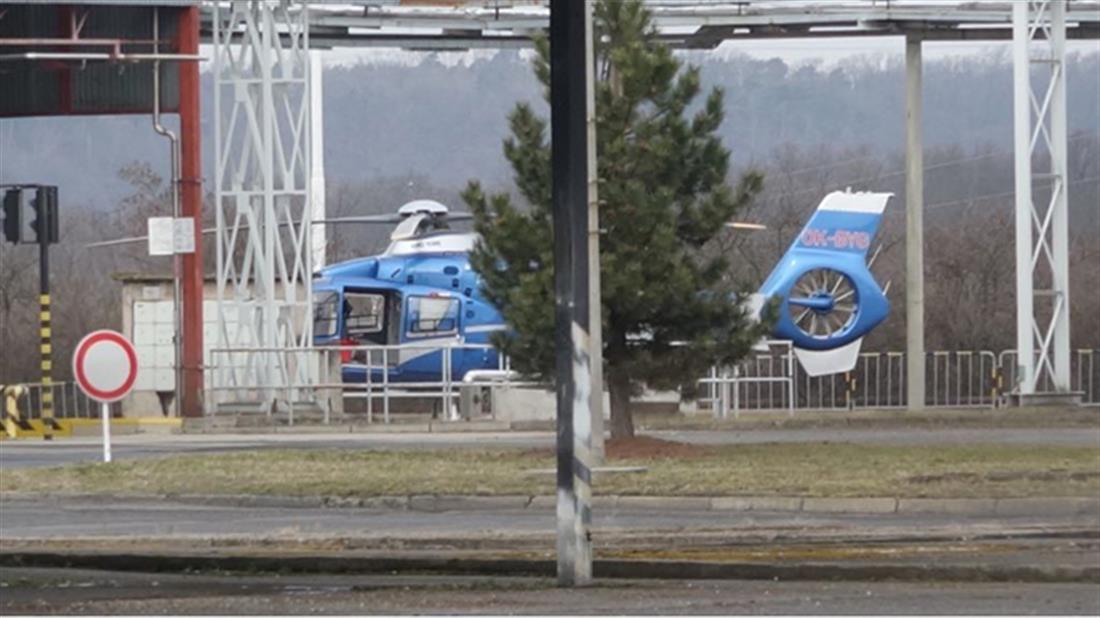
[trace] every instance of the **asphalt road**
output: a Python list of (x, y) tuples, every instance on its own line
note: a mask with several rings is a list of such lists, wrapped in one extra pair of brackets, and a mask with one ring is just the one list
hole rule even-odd
[(589, 588), (568, 590), (556, 588), (551, 580), (530, 578), (407, 576), (307, 576), (119, 573), (106, 571), (0, 568), (0, 613), (7, 614), (268, 614), (641, 614), (677, 615), (688, 614), (989, 614), (1100, 615), (1100, 589), (1094, 584), (967, 583), (712, 581), (606, 581)]
[[(505, 447), (536, 448), (553, 446), (554, 435), (550, 432), (500, 432), (495, 433), (382, 433), (342, 434), (147, 434), (115, 436), (112, 449), (115, 460), (137, 459), (175, 455), (281, 448), (324, 449), (405, 449)], [(1078, 428), (1006, 428), (972, 429), (946, 428), (836, 429), (832, 428), (735, 431), (658, 431), (647, 434), (666, 439), (708, 445), (732, 444), (834, 442), (892, 445), (959, 444), (993, 443), (1014, 445), (1033, 444), (1100, 447), (1100, 427)], [(102, 449), (99, 438), (83, 437), (51, 441), (0, 441), (0, 469), (47, 466), (100, 460)]]

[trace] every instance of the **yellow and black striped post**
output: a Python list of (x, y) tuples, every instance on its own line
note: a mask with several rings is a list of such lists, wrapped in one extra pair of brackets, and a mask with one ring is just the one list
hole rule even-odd
[(855, 400), (856, 382), (852, 375), (850, 370), (844, 374), (846, 388), (845, 391), (846, 406), (848, 410), (854, 410)]
[(24, 393), (24, 387), (16, 385), (14, 386), (0, 387), (0, 408), (2, 408), (3, 427), (4, 435), (10, 438), (15, 438), (19, 436), (21, 430), (26, 431), (31, 429), (30, 425), (21, 417), (18, 407), (18, 400)]
[(1001, 403), (1000, 396), (1003, 391), (1003, 376), (996, 364), (993, 364), (991, 368), (991, 383), (992, 381), (991, 392), (992, 404), (994, 408), (1001, 408)]
[(43, 269), (43, 285), (47, 287), (47, 291), (40, 295), (40, 363), (42, 388), (40, 394), (40, 402), (43, 425), (43, 437), (48, 440), (52, 438), (52, 430), (54, 426), (54, 419), (52, 376), (52, 354), (50, 296), (48, 292), (48, 275)]
[(36, 230), (40, 253), (40, 360), (41, 378), (40, 405), (44, 439), (49, 440), (53, 439), (53, 431), (58, 428), (54, 417), (52, 371), (52, 342), (51, 310), (49, 276), (49, 244), (56, 242), (57, 230), (56, 212), (57, 194), (56, 187), (43, 186), (36, 189), (35, 204), (37, 212)]

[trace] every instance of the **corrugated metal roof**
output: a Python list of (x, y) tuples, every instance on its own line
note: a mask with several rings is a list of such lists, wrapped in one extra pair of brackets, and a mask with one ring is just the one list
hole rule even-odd
[[(152, 67), (151, 63), (49, 62), (30, 60), (0, 61), (0, 117), (69, 114), (145, 113), (152, 110)], [(87, 39), (123, 39), (122, 52), (152, 52), (153, 9), (161, 5), (167, 8), (159, 12), (159, 28), (163, 51), (174, 51), (171, 44), (178, 32), (179, 7), (191, 2), (112, 2), (86, 2), (74, 8), (84, 23), (79, 37)], [(69, 33), (63, 7), (44, 2), (21, 3), (17, 5), (0, 0), (5, 13), (0, 22), (0, 38), (67, 38)], [(178, 67), (175, 62), (162, 63), (162, 109), (173, 112), (178, 106)], [(57, 51), (106, 51), (93, 47), (59, 50), (52, 47), (21, 45), (3, 47), (4, 54)], [(127, 40), (142, 40), (146, 43), (126, 43)]]

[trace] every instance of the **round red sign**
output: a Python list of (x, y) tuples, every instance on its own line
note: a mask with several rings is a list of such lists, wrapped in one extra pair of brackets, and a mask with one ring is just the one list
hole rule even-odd
[(75, 350), (73, 361), (74, 374), (81, 389), (91, 398), (103, 403), (115, 402), (125, 397), (132, 389), (137, 376), (138, 367), (136, 353), (132, 344), (119, 333), (109, 330), (101, 330), (90, 333), (81, 340)]

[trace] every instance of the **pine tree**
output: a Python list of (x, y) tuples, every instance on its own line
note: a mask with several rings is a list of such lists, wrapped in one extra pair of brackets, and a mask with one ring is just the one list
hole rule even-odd
[[(764, 330), (748, 318), (725, 275), (729, 267), (725, 257), (708, 250), (729, 221), (762, 187), (762, 175), (747, 172), (732, 189), (727, 183), (730, 155), (716, 134), (723, 119), (723, 91), (712, 90), (693, 115), (687, 111), (701, 91), (698, 67), (685, 67), (657, 37), (643, 3), (629, 0), (602, 0), (595, 5), (597, 136), (601, 238), (601, 264), (605, 373), (611, 400), (611, 437), (631, 437), (634, 432), (629, 399), (642, 388), (689, 387), (716, 362), (731, 362), (745, 355)], [(551, 160), (548, 122), (522, 101), (509, 116), (511, 135), (504, 141), (504, 153), (513, 168), (516, 187), (529, 208), (519, 209), (508, 194), (487, 195), (473, 180), (463, 194), (482, 240), (471, 256), (473, 268), (482, 276), (485, 295), (501, 310), (511, 330), (497, 342), (519, 371), (537, 378), (553, 380), (554, 343), (553, 249), (551, 219)], [(544, 38), (536, 39), (535, 73), (549, 95), (549, 42)]]

